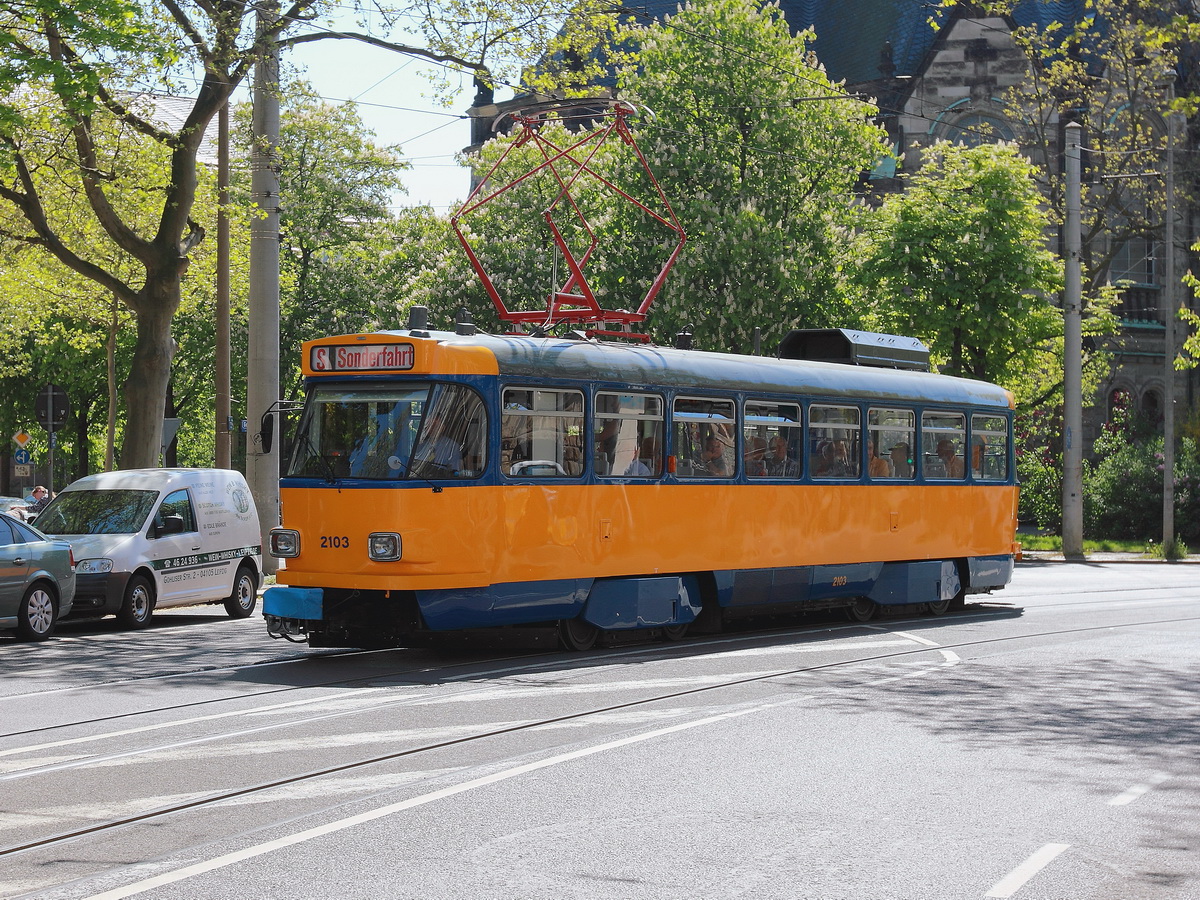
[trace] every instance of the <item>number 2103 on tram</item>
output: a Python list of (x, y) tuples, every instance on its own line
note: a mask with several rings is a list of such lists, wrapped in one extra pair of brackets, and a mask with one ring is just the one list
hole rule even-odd
[(1014, 566), (1017, 495), (1012, 437), (1013, 397), (994, 384), (929, 373), (923, 345), (909, 338), (833, 329), (790, 333), (776, 357), (747, 356), (586, 338), (486, 335), (464, 325), (453, 332), (406, 330), (317, 339), (302, 347), (307, 394), (281, 477), (282, 526), (273, 530), (269, 546), (282, 565), (263, 602), (269, 633), (315, 646), (380, 647), (419, 641), (429, 633), (493, 627), (553, 626), (563, 645), (577, 650), (620, 636), (677, 639), (688, 629), (713, 631), (733, 616), (841, 607), (855, 620), (866, 621), (882, 606), (921, 604), (934, 615), (962, 605), (966, 595), (1003, 588)]

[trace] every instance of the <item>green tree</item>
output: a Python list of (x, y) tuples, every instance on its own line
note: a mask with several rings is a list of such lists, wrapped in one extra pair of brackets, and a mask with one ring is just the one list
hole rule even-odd
[[(308, 28), (311, 20), (336, 7), (325, 0), (296, 0), (264, 28), (257, 28), (258, 6), (239, 0), (215, 5), (126, 0), (86, 0), (82, 3), (0, 0), (0, 42), (6, 50), (0, 78), (0, 237), (27, 245), (98, 285), (132, 311), (136, 325), (135, 347), (124, 388), (126, 417), (121, 458), (124, 466), (152, 465), (156, 461), (175, 345), (172, 330), (193, 256), (211, 225), (197, 218), (198, 156), (208, 125), (270, 43), (342, 38), (361, 40), (464, 68), (489, 92), (494, 78), (513, 76), (528, 59), (530, 47), (546, 48), (571, 7), (554, 0), (533, 4), (508, 0), (472, 0), (449, 10), (419, 2), (388, 9), (383, 21), (389, 29), (401, 18), (427, 40), (424, 45), (394, 43), (379, 35)], [(186, 84), (195, 94), (180, 126), (165, 126), (151, 91), (178, 97)], [(127, 160), (144, 159), (147, 144), (159, 153), (156, 178)], [(597, 13), (585, 19), (603, 28), (613, 15)]]
[[(889, 152), (883, 131), (870, 123), (874, 108), (831, 84), (810, 51), (811, 31), (793, 35), (777, 6), (755, 0), (704, 0), (684, 6), (674, 17), (627, 33), (637, 49), (620, 79), (622, 95), (647, 106), (657, 117), (638, 133), (647, 158), (688, 235), (688, 243), (653, 310), (653, 330), (661, 339), (692, 323), (700, 345), (748, 352), (757, 325), (768, 347), (794, 327), (853, 324), (857, 313), (847, 301), (845, 266), (850, 233), (862, 212), (853, 194), (861, 174)], [(662, 238), (634, 248), (661, 258)], [(631, 280), (623, 266), (613, 268), (618, 279)]]
[(1027, 374), (1037, 355), (1062, 330), (1059, 316), (1046, 297), (1060, 287), (1059, 263), (1045, 246), (1046, 219), (1034, 178), (1036, 168), (1011, 144), (989, 144), (971, 148), (942, 142), (935, 145), (902, 194), (890, 195), (868, 222), (860, 247), (860, 277), (871, 293), (874, 316), (887, 330), (922, 337), (945, 373), (993, 381), (1012, 387)]
[[(299, 348), (302, 341), (326, 334), (364, 330), (387, 321), (380, 308), (392, 304), (388, 289), (372, 273), (384, 249), (381, 238), (390, 231), (392, 198), (402, 190), (401, 172), (409, 166), (399, 157), (399, 148), (375, 146), (353, 103), (333, 104), (321, 100), (309, 84), (294, 81), (282, 98), (280, 138), (276, 153), (279, 161), (281, 194), (296, 199), (286, 204), (281, 215), (281, 358), (286, 382), (299, 374)], [(237, 141), (248, 154), (253, 138), (249, 105), (239, 107), (235, 117)], [(236, 186), (242, 203), (249, 205), (249, 173), (241, 170)]]
[[(1110, 313), (1123, 286), (1152, 280), (1148, 271), (1162, 237), (1164, 214), (1163, 156), (1166, 140), (1165, 118), (1171, 110), (1192, 114), (1196, 109), (1198, 86), (1196, 65), (1180, 65), (1184, 57), (1195, 59), (1200, 26), (1194, 5), (1176, 0), (1093, 0), (1076, 26), (1017, 27), (1012, 34), (1028, 60), (1028, 77), (1005, 94), (1005, 110), (1015, 127), (1019, 144), (1042, 166), (1038, 178), (1053, 227), (1062, 225), (1065, 217), (1065, 171), (1057, 162), (1062, 144), (1061, 123), (1075, 120), (1083, 126), (1084, 164), (1081, 217), (1084, 318), (1085, 334), (1101, 335), (1113, 332), (1117, 321)], [(1184, 164), (1177, 180), (1178, 204), (1194, 202), (1195, 164), (1180, 158)], [(1097, 378), (1108, 365), (1107, 354), (1089, 353), (1085, 358), (1085, 377)], [(1010, 14), (1013, 0), (981, 4), (991, 13)]]

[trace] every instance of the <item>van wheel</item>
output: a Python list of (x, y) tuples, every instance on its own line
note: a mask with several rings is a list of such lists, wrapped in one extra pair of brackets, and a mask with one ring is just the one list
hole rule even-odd
[(232, 593), (224, 602), (225, 609), (231, 618), (245, 618), (250, 616), (256, 607), (257, 597), (257, 582), (253, 569), (244, 563), (238, 569)]
[(151, 622), (155, 601), (153, 585), (145, 576), (135, 575), (129, 581), (121, 607), (117, 614), (117, 620), (123, 626), (130, 629), (143, 629)]
[(35, 583), (25, 592), (18, 611), (17, 632), (21, 639), (33, 641), (43, 641), (50, 637), (54, 630), (57, 620), (57, 607), (52, 594), (43, 583)]

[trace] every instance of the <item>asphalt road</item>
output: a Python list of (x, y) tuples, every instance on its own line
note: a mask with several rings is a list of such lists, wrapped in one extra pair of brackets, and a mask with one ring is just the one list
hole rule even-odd
[(318, 651), (267, 639), (261, 619), (231, 621), (215, 610), (162, 613), (147, 632), (121, 632), (107, 622), (71, 625), (45, 646), (0, 642), (0, 897), (301, 898), (915, 898), (1197, 898), (1200, 890), (1200, 573), (1195, 566), (1044, 563), (1020, 566), (1011, 586), (944, 618), (898, 614), (860, 626), (844, 622), (766, 623), (758, 630), (570, 655), (535, 643), (364, 652)]

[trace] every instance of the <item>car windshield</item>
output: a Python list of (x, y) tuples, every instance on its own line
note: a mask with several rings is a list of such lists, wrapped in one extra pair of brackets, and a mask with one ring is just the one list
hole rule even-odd
[(158, 497), (157, 491), (112, 489), (65, 491), (54, 499), (38, 517), (37, 523), (39, 530), (47, 534), (67, 535), (100, 534), (127, 534), (141, 531)]

